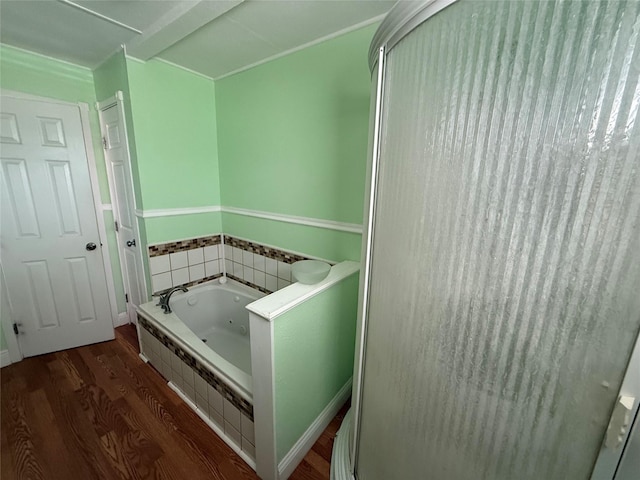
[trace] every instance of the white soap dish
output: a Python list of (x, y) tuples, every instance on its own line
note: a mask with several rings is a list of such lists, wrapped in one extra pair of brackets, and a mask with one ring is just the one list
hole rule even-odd
[(319, 282), (326, 278), (330, 271), (331, 267), (328, 263), (316, 260), (304, 260), (293, 263), (292, 267), (292, 275), (294, 280), (303, 284), (314, 284)]

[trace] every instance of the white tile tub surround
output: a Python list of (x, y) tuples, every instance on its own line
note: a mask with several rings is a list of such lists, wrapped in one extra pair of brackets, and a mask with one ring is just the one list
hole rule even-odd
[(171, 271), (172, 281), (173, 286), (181, 285), (189, 282), (189, 270), (186, 266), (185, 268), (176, 269)]
[(195, 371), (155, 337), (141, 326), (139, 336), (141, 351), (148, 361), (165, 379), (169, 381), (170, 385), (201, 418), (255, 470), (255, 441), (254, 424), (249, 417), (242, 412), (213, 387), (209, 384)]
[[(311, 258), (298, 253), (281, 250), (276, 247), (270, 246), (247, 240), (221, 235), (222, 244), (200, 247), (159, 256), (150, 257), (150, 267), (154, 294), (155, 293), (177, 286), (222, 274), (228, 275), (247, 283), (253, 288), (266, 292), (274, 292), (290, 285), (293, 281), (291, 274), (291, 263), (270, 258), (269, 253), (264, 255), (254, 252), (256, 248), (264, 252), (275, 252), (276, 255), (285, 256), (290, 259), (295, 258)], [(225, 239), (234, 242), (235, 246), (225, 243)], [(245, 250), (244, 245), (248, 245), (249, 250)]]
[(204, 248), (200, 247), (202, 248), (197, 248), (187, 251), (188, 264), (189, 266), (193, 265), (202, 264), (204, 263)]
[(235, 276), (243, 280), (273, 292), (286, 287), (292, 283), (291, 270), (291, 264), (283, 262), (238, 248), (225, 245), (225, 251), (231, 252), (231, 261), (228, 257), (224, 259), (227, 273)]
[(170, 260), (171, 270), (175, 270), (188, 267), (188, 256), (186, 250), (181, 252), (177, 252), (169, 254)]
[(196, 281), (222, 273), (223, 245), (213, 245), (212, 246), (200, 247), (185, 251), (177, 252), (165, 255), (150, 257), (149, 262), (154, 294), (173, 287)]

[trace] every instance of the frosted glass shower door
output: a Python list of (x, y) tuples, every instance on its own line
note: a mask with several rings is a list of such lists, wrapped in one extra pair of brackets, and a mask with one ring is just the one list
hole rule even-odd
[(358, 480), (541, 480), (582, 480), (590, 477), (640, 324), (640, 83), (640, 2), (546, 1), (461, 1), (430, 18), (395, 45), (387, 55), (370, 291), (356, 466)]

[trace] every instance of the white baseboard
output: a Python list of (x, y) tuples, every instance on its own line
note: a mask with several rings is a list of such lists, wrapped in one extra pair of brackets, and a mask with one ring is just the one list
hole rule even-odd
[(0, 351), (0, 368), (7, 366), (12, 364), (11, 357), (10, 359), (9, 351), (5, 349), (5, 350)]
[(149, 359), (142, 353), (139, 353), (139, 358), (145, 363), (149, 363)]
[(119, 313), (116, 321), (114, 325), (114, 329), (115, 328), (131, 323), (129, 321), (129, 317), (126, 311), (122, 313)]
[(280, 480), (285, 480), (290, 476), (320, 436), (348, 399), (351, 393), (352, 379), (351, 377), (293, 446), (278, 465), (278, 471)]

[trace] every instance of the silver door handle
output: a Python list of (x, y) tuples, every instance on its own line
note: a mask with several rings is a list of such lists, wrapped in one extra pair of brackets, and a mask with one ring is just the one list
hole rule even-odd
[(87, 251), (92, 251), (96, 249), (97, 247), (95, 243), (91, 242), (88, 242), (85, 247)]
[(136, 245), (136, 243), (135, 239), (131, 240), (126, 242), (127, 247), (137, 246)]

